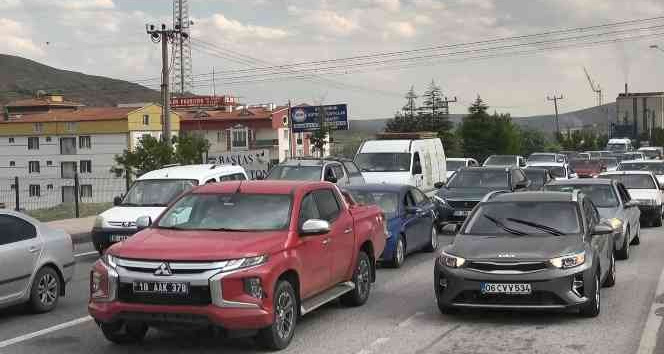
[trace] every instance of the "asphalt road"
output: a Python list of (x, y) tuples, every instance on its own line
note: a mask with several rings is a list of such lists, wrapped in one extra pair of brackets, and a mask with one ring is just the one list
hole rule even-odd
[[(410, 256), (400, 270), (379, 269), (378, 280), (366, 305), (359, 308), (345, 308), (335, 302), (306, 316), (299, 322), (295, 338), (285, 353), (459, 353), (566, 353), (637, 353), (664, 263), (664, 228), (642, 230), (641, 246), (634, 246), (630, 260), (618, 262), (616, 287), (602, 291), (602, 312), (598, 318), (587, 319), (566, 313), (521, 313), (481, 311), (465, 312), (452, 316), (440, 315), (434, 301), (432, 279), (434, 254), (426, 253)], [(88, 255), (79, 258), (74, 281), (70, 283), (67, 295), (52, 314), (27, 315), (21, 307), (0, 311), (0, 353), (173, 353), (251, 353), (262, 352), (250, 338), (221, 339), (199, 333), (170, 333), (151, 330), (143, 344), (124, 348), (107, 342), (91, 320), (87, 318), (86, 305), (88, 294), (88, 271), (95, 257)], [(89, 245), (79, 245), (79, 254), (89, 251)], [(451, 237), (441, 236), (442, 243), (450, 243)], [(664, 353), (663, 346), (656, 351)]]

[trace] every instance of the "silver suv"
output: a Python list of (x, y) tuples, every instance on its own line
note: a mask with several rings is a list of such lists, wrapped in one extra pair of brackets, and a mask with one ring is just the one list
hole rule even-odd
[(352, 160), (343, 158), (333, 158), (329, 157), (324, 159), (308, 158), (301, 158), (291, 159), (279, 164), (272, 169), (266, 178), (268, 180), (292, 180), (315, 181), (326, 181), (334, 183), (341, 187), (353, 185), (364, 185), (365, 181), (358, 168)]

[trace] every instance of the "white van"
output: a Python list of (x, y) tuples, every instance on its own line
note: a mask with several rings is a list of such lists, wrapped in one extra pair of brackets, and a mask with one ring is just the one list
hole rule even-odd
[(436, 184), (447, 182), (446, 157), (441, 140), (437, 138), (423, 139), (397, 139), (401, 134), (389, 134), (389, 138), (364, 141), (356, 154), (354, 161), (361, 171), (366, 183), (406, 184), (418, 187), (426, 193), (434, 190)]
[(173, 166), (145, 173), (136, 180), (129, 189), (126, 195), (114, 198), (114, 207), (101, 213), (96, 219), (91, 234), (95, 249), (101, 253), (112, 244), (126, 239), (137, 232), (136, 219), (142, 216), (148, 216), (155, 219), (165, 210), (168, 204), (182, 193), (197, 185), (234, 180), (248, 180), (244, 167), (238, 166), (205, 164), (199, 165)]
[(618, 152), (622, 153), (632, 151), (633, 149), (632, 144), (630, 139), (624, 138), (622, 139), (609, 139), (608, 144), (607, 142), (606, 150), (613, 152)]

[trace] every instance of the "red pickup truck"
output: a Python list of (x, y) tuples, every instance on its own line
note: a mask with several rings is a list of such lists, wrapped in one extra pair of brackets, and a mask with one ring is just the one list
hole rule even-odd
[(290, 343), (298, 317), (338, 298), (346, 305), (359, 306), (367, 301), (372, 283), (375, 279), (375, 264), (385, 245), (386, 237), (385, 221), (382, 211), (376, 206), (357, 205), (334, 185), (327, 182), (240, 181), (205, 185), (192, 189), (177, 200), (154, 222), (146, 217), (137, 219), (137, 226), (144, 229), (128, 240), (112, 246), (100, 260), (95, 263), (91, 272), (89, 311), (108, 340), (118, 343), (142, 341), (150, 327), (200, 327), (217, 329), (222, 331), (251, 330), (261, 344), (270, 349), (283, 349)]

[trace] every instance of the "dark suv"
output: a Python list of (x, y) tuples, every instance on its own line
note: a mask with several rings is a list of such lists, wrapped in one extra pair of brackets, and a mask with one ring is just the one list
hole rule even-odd
[(522, 169), (515, 167), (482, 167), (478, 168), (462, 168), (457, 171), (447, 184), (441, 187), (433, 197), (436, 204), (439, 224), (461, 224), (483, 197), (489, 193), (497, 190), (514, 192), (527, 190), (531, 183)]
[(457, 308), (531, 309), (548, 310), (579, 309), (582, 316), (594, 317), (600, 313), (600, 285), (613, 286), (615, 282), (615, 268), (613, 228), (602, 221), (590, 198), (576, 191), (571, 193), (555, 192), (491, 193), (473, 211), (452, 244), (445, 248), (435, 263), (434, 287), (438, 306), (443, 314)]

